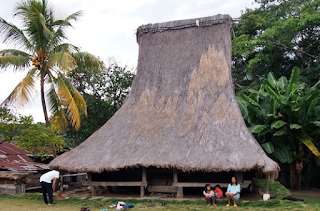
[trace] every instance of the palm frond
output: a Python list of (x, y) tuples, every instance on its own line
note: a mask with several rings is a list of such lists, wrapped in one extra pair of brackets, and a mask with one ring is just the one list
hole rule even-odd
[(4, 68), (5, 69), (9, 67), (13, 67), (14, 69), (15, 70), (22, 69), (26, 68), (30, 66), (29, 60), (30, 56), (28, 53), (21, 51), (13, 49), (8, 49), (0, 51), (0, 68)]
[(87, 108), (86, 103), (84, 99), (81, 95), (76, 89), (70, 82), (67, 78), (65, 78), (63, 74), (59, 74), (58, 79), (58, 83), (59, 95), (63, 100), (65, 104), (68, 108), (67, 112), (72, 126), (77, 130), (80, 128), (81, 120), (80, 112), (81, 113), (85, 113), (83, 114), (87, 115)]
[(33, 98), (32, 97), (34, 90), (34, 88), (36, 68), (34, 68), (30, 70), (26, 76), (14, 89), (6, 99), (2, 102), (1, 106), (13, 104), (18, 104), (19, 106), (23, 106), (30, 102)]
[(32, 49), (32, 45), (31, 44), (23, 32), (23, 31), (14, 25), (5, 21), (4, 19), (0, 17), (0, 37), (2, 37), (4, 39), (4, 43), (11, 44), (19, 48), (25, 48), (26, 50), (30, 50)]
[(77, 21), (80, 16), (82, 16), (82, 11), (78, 11), (68, 16), (65, 20), (66, 21), (70, 22), (72, 20)]
[(38, 18), (40, 23), (41, 23), (43, 35), (45, 36), (47, 40), (51, 40), (52, 36), (53, 38), (53, 34), (49, 28), (47, 27), (47, 23), (46, 18), (42, 13), (39, 12), (35, 14), (39, 17)]
[(59, 76), (63, 81), (64, 83), (67, 87), (70, 92), (77, 107), (80, 113), (85, 114), (83, 115), (87, 116), (87, 106), (85, 100), (81, 94), (74, 86), (64, 75), (60, 73)]
[(85, 68), (89, 68), (88, 67), (93, 70), (98, 69), (102, 69), (104, 68), (103, 64), (98, 58), (91, 54), (86, 52), (77, 52), (71, 54), (75, 61), (76, 61), (77, 67), (77, 68), (81, 69)]
[(64, 52), (59, 52), (54, 54), (49, 57), (48, 64), (49, 66), (53, 66), (57, 65), (58, 66), (60, 70), (67, 71), (67, 72), (71, 70), (71, 68), (75, 66), (76, 64), (76, 62), (72, 56), (68, 52), (62, 51)]
[(61, 132), (65, 130), (67, 126), (67, 121), (64, 110), (63, 108), (60, 108), (57, 112), (52, 115), (50, 119), (51, 123), (56, 127), (59, 132)]
[(61, 20), (63, 19), (56, 20), (52, 22), (52, 26), (53, 28), (57, 27), (57, 28), (53, 34), (53, 36), (51, 44), (55, 46), (58, 45), (60, 45), (63, 40), (67, 39), (66, 32), (67, 27), (73, 27), (70, 21), (75, 20), (73, 21), (77, 21), (79, 16), (81, 16), (82, 12), (80, 11), (77, 12), (70, 15), (65, 19)]
[(71, 121), (71, 125), (77, 129), (77, 131), (80, 127), (80, 122), (81, 122), (79, 110), (78, 109), (70, 91), (62, 79), (63, 78), (60, 78), (58, 87), (59, 86), (58, 90), (59, 98), (60, 96), (63, 100), (65, 106), (68, 107), (67, 113), (68, 113), (70, 121)]
[(74, 51), (78, 52), (79, 50), (79, 48), (78, 47), (73, 45), (69, 43), (65, 43), (61, 44), (57, 46), (54, 48), (54, 52), (60, 52), (64, 51), (71, 52), (76, 52)]
[(48, 102), (49, 108), (52, 113), (52, 117), (50, 119), (53, 125), (54, 124), (60, 133), (62, 131), (67, 127), (67, 120), (65, 114), (64, 108), (61, 105), (61, 103), (57, 93), (56, 92), (54, 85), (52, 84), (51, 88), (48, 91), (46, 95), (46, 97), (48, 100)]
[(49, 42), (53, 36), (52, 31), (50, 24), (46, 24), (51, 20), (52, 11), (47, 6), (46, 1), (41, 2), (37, 1), (30, 0), (28, 1), (22, 1), (17, 4), (15, 16), (19, 16), (23, 19), (23, 23), (26, 29), (27, 34), (29, 38), (30, 43), (32, 44), (34, 49), (46, 49)]
[(74, 13), (73, 13), (66, 18), (65, 19), (61, 19), (57, 20), (52, 23), (53, 26), (60, 26), (58, 27), (62, 28), (66, 26), (71, 26), (72, 28), (72, 25), (70, 21), (77, 21), (80, 16), (82, 15), (82, 11), (78, 11)]

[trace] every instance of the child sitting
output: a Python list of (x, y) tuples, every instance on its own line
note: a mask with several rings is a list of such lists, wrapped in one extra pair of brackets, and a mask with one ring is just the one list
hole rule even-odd
[(215, 188), (215, 197), (219, 199), (222, 199), (223, 197), (223, 192), (220, 188), (220, 185), (216, 185)]
[(210, 184), (206, 184), (205, 186), (205, 190), (203, 192), (204, 197), (206, 200), (208, 204), (206, 205), (209, 206), (212, 204), (214, 206), (218, 206), (215, 203), (215, 192), (211, 190), (211, 188)]

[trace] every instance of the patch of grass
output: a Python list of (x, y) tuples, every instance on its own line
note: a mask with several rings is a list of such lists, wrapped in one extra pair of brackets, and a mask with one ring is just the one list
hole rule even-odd
[[(276, 198), (276, 199), (280, 199), (279, 200), (286, 196), (291, 195), (290, 191), (284, 186), (277, 181), (273, 182), (270, 182), (270, 186), (269, 193), (272, 194), (279, 194)], [(267, 179), (262, 179), (260, 180), (261, 184), (261, 188), (262, 192), (265, 192), (267, 189)]]
[(320, 200), (320, 198), (318, 197), (308, 196), (295, 195), (291, 196), (294, 197), (298, 199), (303, 199), (304, 201), (304, 203), (313, 204), (319, 204)]
[[(124, 201), (135, 205), (135, 208), (129, 210), (135, 211), (146, 210), (154, 211), (188, 210), (234, 210), (234, 207), (226, 207), (226, 200), (217, 201), (218, 208), (213, 206), (207, 207), (206, 202), (200, 199), (195, 201), (187, 200), (180, 201), (178, 200), (145, 199), (129, 199), (111, 198), (105, 201), (101, 201), (101, 199), (91, 200), (88, 198), (84, 199), (72, 198), (56, 201), (57, 205), (53, 206), (43, 205), (42, 195), (34, 193), (29, 193), (18, 196), (4, 196), (0, 197), (0, 203), (3, 210), (41, 211), (45, 210), (52, 211), (60, 210), (79, 211), (81, 207), (89, 207), (93, 211), (99, 211), (102, 209), (107, 209), (110, 211), (115, 211), (115, 208), (109, 208), (109, 204), (113, 204), (117, 201)], [(295, 210), (312, 210), (310, 211), (320, 210), (320, 205), (318, 204), (319, 198), (315, 197), (295, 196), (293, 197), (306, 199), (304, 202), (295, 202), (279, 199), (273, 199), (265, 202), (263, 201), (244, 201), (240, 200), (238, 203), (237, 211), (251, 211), (256, 210), (265, 211), (278, 210), (276, 211)], [(282, 188), (276, 184), (275, 190)], [(155, 207), (149, 207), (150, 203), (154, 203)], [(162, 202), (166, 202), (165, 206), (160, 205)], [(100, 207), (96, 207), (96, 205), (103, 205)]]

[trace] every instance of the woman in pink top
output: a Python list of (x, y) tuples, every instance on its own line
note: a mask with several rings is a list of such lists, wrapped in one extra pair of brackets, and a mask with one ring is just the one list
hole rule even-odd
[(211, 190), (211, 188), (210, 184), (206, 184), (205, 186), (205, 190), (203, 192), (204, 197), (206, 200), (208, 204), (206, 205), (209, 206), (212, 204), (214, 206), (218, 206), (215, 203), (215, 195), (214, 191)]

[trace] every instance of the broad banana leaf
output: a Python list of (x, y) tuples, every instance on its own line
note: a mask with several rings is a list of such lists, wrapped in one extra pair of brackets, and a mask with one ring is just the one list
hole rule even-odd
[(319, 98), (320, 94), (320, 91), (317, 91), (315, 92), (309, 97), (301, 103), (300, 109), (304, 109), (305, 108), (311, 104), (312, 104), (312, 101)]
[(295, 124), (290, 124), (290, 129), (300, 129), (303, 127), (301, 125)]
[(320, 121), (312, 121), (314, 122), (310, 122), (317, 126), (320, 127)]
[(300, 141), (307, 146), (314, 155), (319, 156), (320, 156), (320, 153), (314, 144), (313, 145), (312, 138), (310, 137), (306, 134), (301, 134), (301, 136), (297, 136), (297, 137), (299, 140)]
[(278, 83), (274, 77), (274, 76), (270, 71), (267, 76), (267, 81), (270, 86), (274, 89), (278, 89)]
[(287, 158), (285, 153), (281, 150), (278, 148), (276, 148), (273, 154), (281, 163), (284, 163), (288, 162), (288, 158)]
[(282, 90), (287, 86), (288, 82), (286, 77), (284, 76), (283, 76), (279, 79), (279, 83), (278, 81), (280, 89)]
[(288, 145), (282, 144), (281, 143), (276, 146), (275, 146), (273, 155), (282, 163), (292, 163), (293, 161), (293, 159), (290, 147)]
[(260, 104), (250, 97), (245, 95), (241, 94), (241, 98), (247, 102), (247, 103), (257, 107), (261, 109), (262, 110), (261, 106), (260, 105)]
[(287, 123), (281, 120), (278, 120), (276, 121), (271, 124), (271, 128), (276, 128), (276, 129), (280, 128), (284, 125), (287, 124)]
[(261, 145), (265, 151), (269, 154), (273, 153), (274, 151), (274, 147), (272, 143), (271, 142), (267, 142)]
[(266, 135), (267, 133), (271, 132), (272, 129), (269, 127), (267, 127), (261, 131), (258, 135), (258, 136), (262, 137)]
[(252, 133), (259, 133), (266, 128), (268, 127), (264, 125), (256, 125), (251, 127), (250, 126), (249, 131)]
[(243, 116), (244, 120), (251, 124), (251, 121), (249, 116), (249, 112), (247, 106), (247, 102), (240, 97), (236, 96), (237, 101), (240, 109)]
[(300, 69), (298, 67), (294, 67), (292, 70), (291, 76), (289, 82), (288, 86), (287, 95), (288, 95), (292, 92), (293, 88), (292, 84), (293, 86), (293, 84), (297, 84), (300, 74)]
[(283, 102), (284, 104), (283, 99), (281, 99), (280, 95), (279, 95), (269, 86), (265, 86), (266, 91), (275, 99), (279, 102), (277, 103), (283, 104)]
[(281, 136), (287, 133), (287, 130), (286, 129), (282, 129), (273, 134), (273, 136)]

